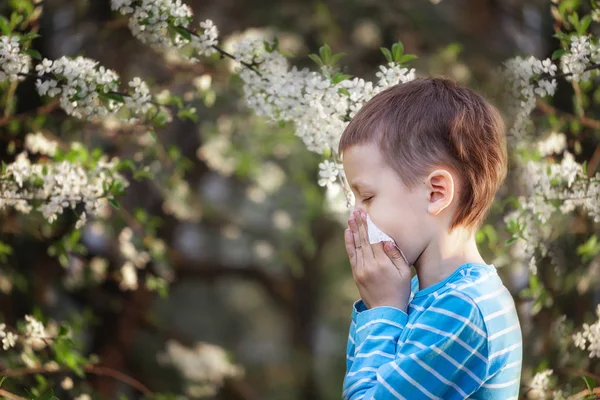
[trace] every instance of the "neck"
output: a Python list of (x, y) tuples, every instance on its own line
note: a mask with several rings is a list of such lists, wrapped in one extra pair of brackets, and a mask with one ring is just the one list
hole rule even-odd
[(448, 234), (447, 233), (440, 235), (429, 243), (419, 258), (414, 265), (417, 272), (420, 289), (424, 289), (441, 281), (453, 273), (460, 266), (467, 263), (485, 263), (477, 248), (475, 237), (475, 231), (459, 227), (454, 229)]

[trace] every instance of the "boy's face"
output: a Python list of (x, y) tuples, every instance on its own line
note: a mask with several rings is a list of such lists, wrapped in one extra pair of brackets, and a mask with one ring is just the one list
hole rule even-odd
[(345, 174), (355, 196), (354, 210), (361, 209), (366, 211), (377, 226), (385, 233), (392, 237), (411, 263), (415, 261), (425, 247), (431, 221), (427, 208), (428, 204), (428, 193), (423, 184), (411, 190), (402, 181), (396, 171), (386, 164), (376, 144), (365, 144), (351, 147), (343, 151), (343, 162)]

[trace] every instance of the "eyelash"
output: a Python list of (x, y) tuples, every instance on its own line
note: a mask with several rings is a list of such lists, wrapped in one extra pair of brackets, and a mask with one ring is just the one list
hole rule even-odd
[(363, 201), (362, 202), (366, 204), (367, 204), (372, 200), (374, 196), (370, 196), (370, 197), (363, 199)]

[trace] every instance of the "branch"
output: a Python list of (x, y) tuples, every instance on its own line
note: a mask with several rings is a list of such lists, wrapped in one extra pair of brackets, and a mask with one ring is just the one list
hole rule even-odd
[(542, 100), (538, 98), (536, 101), (536, 107), (541, 111), (547, 114), (554, 115), (559, 114), (567, 119), (571, 120), (575, 120), (579, 121), (583, 125), (590, 128), (595, 129), (600, 129), (600, 121), (583, 116), (578, 116), (558, 109), (550, 105)]
[[(250, 64), (243, 61), (239, 60), (234, 56), (228, 52), (216, 45), (212, 45), (211, 47), (218, 52), (224, 57), (227, 57), (235, 61), (237, 61), (247, 68), (253, 71), (257, 74), (262, 77), (262, 75), (255, 67), (259, 64)], [(187, 32), (196, 37), (200, 37), (195, 29), (184, 28)]]
[(23, 120), (27, 118), (32, 114), (38, 115), (41, 114), (48, 114), (60, 107), (58, 106), (61, 104), (57, 98), (56, 100), (32, 110), (21, 113), (0, 118), (0, 127), (4, 126), (8, 124), (13, 121), (19, 121)]
[(0, 389), (0, 396), (9, 400), (27, 400), (26, 398), (22, 397), (7, 391), (3, 389)]
[[(553, 75), (546, 73), (541, 74), (538, 79), (556, 79), (568, 77), (574, 75), (573, 71), (572, 72), (564, 73), (556, 75)], [(587, 72), (596, 69), (600, 69), (600, 63), (595, 63), (585, 68), (583, 72)]]
[[(108, 367), (102, 366), (88, 365), (83, 368), (85, 372), (94, 375), (111, 377), (128, 385), (136, 389), (140, 392), (147, 396), (152, 396), (154, 393), (149, 388), (139, 381), (134, 378), (114, 369)], [(34, 368), (8, 369), (0, 372), (3, 375), (9, 377), (17, 377), (41, 373), (55, 373), (72, 371), (68, 367), (63, 367), (56, 369), (49, 369), (45, 367), (38, 367)], [(14, 397), (19, 399), (19, 397)]]

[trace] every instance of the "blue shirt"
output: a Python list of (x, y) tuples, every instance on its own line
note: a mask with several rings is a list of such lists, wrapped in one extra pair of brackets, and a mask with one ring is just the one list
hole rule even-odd
[(514, 301), (492, 265), (465, 264), (441, 282), (419, 291), (417, 276), (411, 282), (411, 297), (407, 313), (392, 307), (377, 307), (368, 310), (360, 300), (354, 304), (347, 349), (347, 368), (343, 388), (344, 400), (431, 399), (492, 399), (497, 400), (518, 399), (522, 358), (522, 336)]

